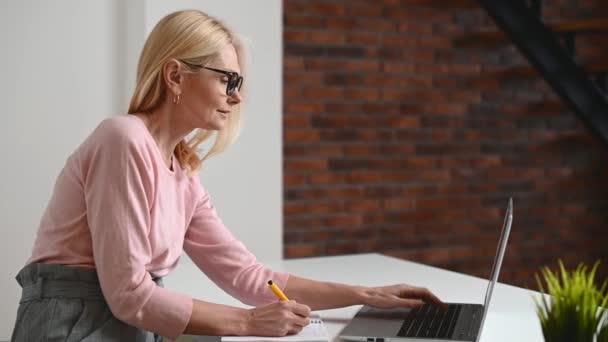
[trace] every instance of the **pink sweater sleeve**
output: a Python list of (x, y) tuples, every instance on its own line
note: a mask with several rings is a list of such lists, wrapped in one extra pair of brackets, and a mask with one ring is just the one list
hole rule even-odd
[(97, 143), (88, 145), (87, 160), (81, 160), (88, 223), (91, 233), (94, 260), (103, 293), (113, 314), (119, 319), (133, 326), (174, 339), (183, 333), (192, 313), (192, 298), (156, 286), (145, 266), (150, 262), (151, 248), (148, 238), (150, 223), (150, 204), (154, 189), (151, 160), (144, 152), (145, 146), (140, 146), (136, 139), (129, 136), (134, 134), (124, 127), (102, 127), (93, 136)]
[(267, 288), (267, 281), (272, 280), (281, 288), (285, 288), (289, 275), (284, 272), (277, 272), (266, 268), (258, 262), (253, 254), (239, 241), (232, 235), (219, 218), (207, 192), (199, 185), (202, 193), (185, 237), (184, 249), (196, 265), (213, 281), (226, 292), (246, 304), (255, 306), (270, 303), (277, 300), (273, 293)]

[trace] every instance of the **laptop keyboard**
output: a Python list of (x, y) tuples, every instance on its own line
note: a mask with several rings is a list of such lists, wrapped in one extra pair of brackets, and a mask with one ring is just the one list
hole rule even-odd
[(448, 338), (452, 336), (456, 323), (458, 317), (462, 308), (462, 304), (448, 304), (448, 310), (442, 310), (438, 307), (433, 305), (425, 304), (412, 310), (409, 314), (398, 333), (397, 336), (404, 337), (421, 337), (444, 338)]

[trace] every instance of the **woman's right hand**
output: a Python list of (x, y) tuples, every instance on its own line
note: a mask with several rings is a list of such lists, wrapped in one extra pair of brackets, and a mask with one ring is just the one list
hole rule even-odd
[(248, 335), (257, 336), (285, 336), (289, 334), (295, 334), (300, 332), (305, 326), (309, 324), (309, 317), (311, 309), (307, 305), (299, 304), (292, 300), (288, 301), (280, 301), (267, 305), (249, 309), (248, 325)]

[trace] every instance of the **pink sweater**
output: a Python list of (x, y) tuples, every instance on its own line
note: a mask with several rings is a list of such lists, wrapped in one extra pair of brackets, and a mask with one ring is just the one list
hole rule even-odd
[(157, 145), (142, 121), (133, 115), (121, 115), (104, 120), (74, 153), (68, 159), (56, 182), (53, 193), (41, 221), (32, 255), (28, 262), (54, 263), (75, 266), (95, 268), (98, 274), (103, 293), (113, 314), (119, 319), (131, 325), (174, 339), (183, 333), (191, 316), (193, 303), (192, 298), (155, 285), (151, 276), (165, 276), (176, 267), (183, 249), (201, 270), (220, 287), (246, 304), (259, 305), (276, 301), (274, 295), (267, 289), (266, 282), (271, 279), (284, 289), (289, 274), (269, 270), (262, 266), (240, 241), (236, 240), (219, 218), (206, 190), (201, 186), (198, 175), (190, 177), (174, 158), (173, 171), (166, 167)]

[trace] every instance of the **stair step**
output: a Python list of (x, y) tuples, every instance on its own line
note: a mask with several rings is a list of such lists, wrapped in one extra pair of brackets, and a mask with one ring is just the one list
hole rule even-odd
[(544, 100), (542, 101), (534, 102), (518, 105), (513, 105), (508, 109), (512, 112), (522, 116), (527, 116), (532, 115), (536, 116), (551, 117), (562, 113), (568, 110), (566, 106), (562, 101), (558, 100)]
[(448, 9), (468, 9), (481, 8), (477, 0), (452, 0), (448, 1), (442, 0), (409, 0), (407, 5), (415, 5), (426, 6), (435, 8)]
[(542, 140), (545, 140), (533, 146), (533, 150), (542, 151), (549, 153), (552, 151), (562, 155), (565, 153), (571, 153), (597, 145), (599, 141), (596, 136), (585, 130), (586, 131), (577, 131), (549, 134)]
[(555, 32), (564, 33), (584, 33), (599, 32), (608, 31), (608, 18), (594, 18), (592, 19), (588, 19), (572, 21), (556, 22), (558, 23), (549, 24), (550, 28)]
[[(486, 77), (495, 77), (502, 80), (508, 80), (523, 79), (535, 77), (540, 77), (537, 70), (530, 65), (522, 65), (492, 72), (486, 74)], [(594, 61), (586, 62), (581, 65), (586, 72), (590, 74), (595, 74), (603, 72), (608, 72), (608, 61), (599, 60), (601, 61)]]
[[(588, 33), (608, 31), (608, 18), (593, 18), (580, 20), (555, 22), (546, 24), (553, 32), (562, 33)], [(457, 47), (490, 47), (507, 43), (507, 38), (504, 32), (500, 31), (482, 31), (475, 33), (469, 34), (456, 38), (454, 42)]]

